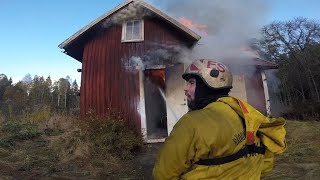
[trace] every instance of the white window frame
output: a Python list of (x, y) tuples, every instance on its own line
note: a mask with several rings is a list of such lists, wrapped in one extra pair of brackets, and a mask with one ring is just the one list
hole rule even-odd
[[(142, 20), (129, 20), (131, 21), (127, 21), (123, 23), (122, 28), (122, 33), (121, 42), (139, 42), (144, 41), (144, 21)], [(134, 24), (135, 21), (140, 21), (140, 37), (136, 39), (126, 39), (127, 29), (127, 23), (132, 22)], [(132, 32), (134, 28), (133, 26), (132, 30)]]

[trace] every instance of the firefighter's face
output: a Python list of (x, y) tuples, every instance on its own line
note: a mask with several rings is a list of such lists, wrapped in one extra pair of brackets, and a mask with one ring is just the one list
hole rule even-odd
[(194, 103), (195, 95), (196, 83), (196, 79), (194, 78), (190, 78), (187, 82), (184, 88), (184, 91), (187, 98), (187, 99), (188, 104), (189, 108), (192, 103), (193, 101)]

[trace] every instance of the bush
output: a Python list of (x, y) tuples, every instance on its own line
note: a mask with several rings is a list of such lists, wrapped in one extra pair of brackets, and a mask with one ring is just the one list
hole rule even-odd
[(0, 141), (0, 147), (5, 147), (6, 148), (14, 146), (15, 144), (14, 140), (10, 137), (3, 137), (5, 138), (1, 138)]
[(51, 112), (49, 108), (45, 106), (40, 108), (39, 107), (36, 111), (35, 109), (32, 113), (25, 113), (24, 115), (24, 119), (29, 122), (35, 124), (49, 120), (49, 119), (51, 116)]
[(307, 103), (302, 103), (292, 106), (291, 110), (283, 114), (284, 117), (288, 119), (308, 120), (318, 120), (319, 122), (320, 114), (320, 103), (318, 102), (309, 102)]
[(2, 138), (1, 136), (0, 142), (0, 146), (3, 147), (7, 147), (14, 146), (16, 141), (27, 140), (32, 139), (36, 137), (39, 137), (41, 134), (38, 130), (36, 126), (29, 124), (16, 121), (8, 121), (3, 125), (2, 129), (0, 129), (3, 133), (4, 134)]
[(117, 157), (121, 159), (130, 159), (139, 151), (143, 144), (142, 135), (139, 133), (134, 125), (123, 118), (118, 114), (113, 114), (106, 118), (101, 118), (95, 115), (90, 114), (87, 119), (83, 120), (82, 127), (85, 136), (93, 145), (92, 149), (95, 154), (100, 155), (104, 157), (112, 156)]

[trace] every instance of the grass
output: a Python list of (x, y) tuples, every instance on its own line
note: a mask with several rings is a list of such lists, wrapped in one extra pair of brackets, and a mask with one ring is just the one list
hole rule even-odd
[(126, 125), (129, 124), (119, 117), (110, 116), (110, 119), (103, 119), (93, 116), (84, 121), (73, 119), (73, 124), (66, 128), (62, 129), (65, 125), (57, 125), (58, 122), (65, 122), (55, 118), (48, 119), (47, 121), (55, 121), (55, 123), (43, 121), (41, 123), (28, 120), (12, 121), (0, 124), (0, 179), (5, 178), (13, 179), (23, 177), (27, 179), (54, 177), (59, 179), (70, 178), (82, 178), (86, 179), (94, 177), (105, 179), (134, 176), (135, 171), (133, 166), (129, 164), (138, 152), (137, 150), (143, 145), (141, 136), (133, 130), (133, 127)]
[[(25, 179), (130, 179), (152, 179), (151, 174), (156, 155), (161, 144), (142, 144), (141, 137), (133, 131), (129, 131), (132, 127), (124, 127), (125, 122), (120, 117), (120, 121), (115, 121), (118, 117), (113, 116), (112, 119), (102, 119), (93, 116), (88, 120), (83, 122), (73, 118), (59, 117), (53, 117), (43, 122), (45, 125), (23, 122), (12, 122), (5, 124), (0, 124), (0, 179), (18, 179), (22, 177)], [(268, 180), (281, 179), (320, 179), (320, 121), (297, 121), (291, 120), (286, 124), (288, 149), (280, 156), (276, 156), (276, 161), (274, 169), (268, 176), (263, 178)], [(67, 118), (68, 124), (61, 124), (66, 122)]]
[(271, 174), (263, 179), (320, 179), (320, 121), (296, 121), (292, 120), (287, 122), (286, 128), (287, 130), (287, 137), (288, 149), (280, 156), (276, 156), (276, 160), (274, 169)]
[(133, 124), (131, 124), (119, 116), (117, 115), (113, 115), (107, 118), (100, 118), (93, 115), (86, 120), (81, 125), (84, 135), (88, 141), (92, 143), (92, 151), (97, 156), (101, 156), (107, 158), (111, 156), (119, 158), (124, 160), (128, 159), (132, 159), (135, 154), (143, 144), (142, 137), (136, 130)]

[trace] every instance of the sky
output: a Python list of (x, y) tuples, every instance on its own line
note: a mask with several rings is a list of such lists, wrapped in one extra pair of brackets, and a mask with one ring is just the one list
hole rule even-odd
[[(51, 0), (0, 0), (0, 74), (4, 74), (12, 78), (14, 83), (22, 79), (26, 74), (30, 74), (32, 78), (36, 75), (46, 77), (50, 76), (54, 80), (68, 76), (80, 83), (81, 79), (81, 73), (77, 72), (77, 69), (81, 68), (81, 63), (63, 53), (58, 47), (59, 44), (79, 30), (100, 16), (123, 2), (123, 0)], [(295, 17), (304, 17), (318, 21), (320, 21), (320, 11), (316, 8), (320, 7), (320, 0), (265, 0), (265, 14), (263, 24), (269, 23), (273, 21), (285, 21), (293, 19)], [(152, 0), (151, 4), (160, 9), (174, 12), (174, 7), (166, 7), (169, 6), (175, 6), (171, 3), (164, 3), (167, 1), (173, 2), (175, 0)], [(182, 3), (189, 0), (176, 0), (177, 4)], [(255, 10), (247, 9), (248, 13)], [(180, 15), (184, 13), (182, 8)]]

